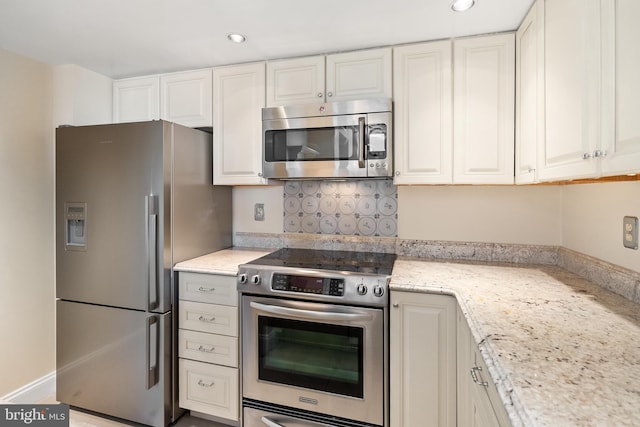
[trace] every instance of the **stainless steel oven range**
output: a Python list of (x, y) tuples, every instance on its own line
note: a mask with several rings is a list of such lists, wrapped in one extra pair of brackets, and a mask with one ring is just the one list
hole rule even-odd
[(344, 251), (333, 251), (285, 248), (239, 267), (238, 287), (241, 296), (243, 426), (248, 427), (338, 426), (343, 427), (387, 426), (389, 417), (388, 398), (388, 284), (396, 256), (392, 254)]

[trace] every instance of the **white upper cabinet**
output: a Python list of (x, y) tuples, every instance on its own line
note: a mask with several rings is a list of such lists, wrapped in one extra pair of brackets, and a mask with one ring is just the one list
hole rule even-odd
[(516, 96), (515, 181), (518, 185), (536, 182), (537, 154), (537, 148), (539, 144), (544, 144), (544, 23), (544, 1), (539, 1), (534, 4), (522, 23), (516, 34)]
[(266, 80), (267, 107), (289, 105), (381, 97), (391, 98), (391, 48), (382, 48), (322, 56), (307, 57), (284, 60), (271, 61), (267, 63)]
[(454, 129), (453, 133), (454, 147), (454, 184), (514, 184), (514, 136), (515, 38), (513, 33), (505, 34), (467, 38), (454, 40)]
[(213, 68), (213, 97), (214, 101), (213, 112), (213, 166), (214, 172), (213, 183), (217, 185), (245, 185), (266, 184), (266, 180), (262, 178), (262, 109), (265, 105), (265, 64), (261, 62), (233, 66)]
[(395, 185), (410, 184), (452, 184), (452, 107), (451, 40), (394, 47), (393, 55), (394, 123), (395, 172), (394, 181)]
[(324, 102), (325, 62), (324, 56), (317, 56), (267, 62), (266, 69), (266, 94), (268, 107), (319, 102)]
[(600, 95), (600, 0), (544, 0), (544, 26), (545, 138), (538, 148), (538, 179), (545, 180), (583, 178), (596, 176), (598, 170), (600, 119), (601, 100)]
[(159, 105), (160, 97), (160, 80), (159, 76), (149, 76), (137, 78), (123, 79), (113, 82), (113, 123), (135, 122), (139, 121), (158, 120), (160, 117)]
[(606, 176), (640, 172), (640, 78), (640, 53), (638, 43), (640, 39), (640, 0), (613, 0), (605, 2), (603, 10), (603, 53), (602, 57), (603, 67), (603, 120), (601, 174)]
[(171, 121), (188, 127), (212, 127), (212, 118), (211, 109), (212, 101), (211, 78), (211, 69), (200, 70), (119, 80), (113, 82), (113, 118), (115, 123), (155, 120), (161, 119)]
[(392, 51), (390, 47), (378, 49), (366, 50), (330, 55), (326, 57), (326, 101), (334, 101), (353, 100), (371, 98), (392, 98)]
[(212, 74), (211, 69), (165, 74), (160, 77), (161, 98), (161, 106), (160, 117), (166, 120), (190, 127), (212, 127)]

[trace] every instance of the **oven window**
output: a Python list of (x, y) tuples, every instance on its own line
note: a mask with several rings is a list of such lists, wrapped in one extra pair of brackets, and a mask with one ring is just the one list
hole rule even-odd
[(343, 326), (259, 316), (259, 379), (284, 384), (361, 398), (363, 397), (363, 328)]
[(265, 162), (309, 161), (358, 160), (358, 152), (359, 131), (358, 126), (336, 126), (336, 127), (297, 129), (270, 130), (265, 132)]

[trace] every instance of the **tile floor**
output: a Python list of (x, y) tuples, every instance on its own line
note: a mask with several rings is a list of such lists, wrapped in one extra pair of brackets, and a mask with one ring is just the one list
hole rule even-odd
[[(111, 427), (134, 426), (141, 426), (138, 424), (120, 422), (116, 420), (84, 412), (71, 409), (70, 412), (70, 427)], [(229, 427), (219, 423), (195, 417), (187, 413), (179, 419), (177, 423), (172, 426), (177, 427)], [(38, 403), (56, 403), (54, 396), (51, 396)]]

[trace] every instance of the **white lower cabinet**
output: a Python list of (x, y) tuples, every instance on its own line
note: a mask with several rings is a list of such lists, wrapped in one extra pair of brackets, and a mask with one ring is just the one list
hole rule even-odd
[(474, 427), (508, 427), (512, 424), (500, 399), (495, 385), (490, 376), (486, 365), (471, 334), (469, 327), (462, 313), (458, 308), (457, 312), (458, 360), (457, 389), (458, 401), (458, 425)]
[(180, 384), (180, 398), (179, 403), (182, 408), (190, 409), (201, 413), (231, 420), (238, 420), (239, 402), (238, 369), (200, 362), (180, 358), (179, 362)]
[(408, 292), (391, 292), (390, 334), (390, 427), (438, 426), (456, 426), (456, 300), (450, 296)]
[(179, 272), (178, 333), (179, 379), (179, 406), (212, 417), (218, 421), (236, 425), (239, 419), (240, 396), (239, 390), (238, 324), (237, 293), (235, 286), (235, 276)]

